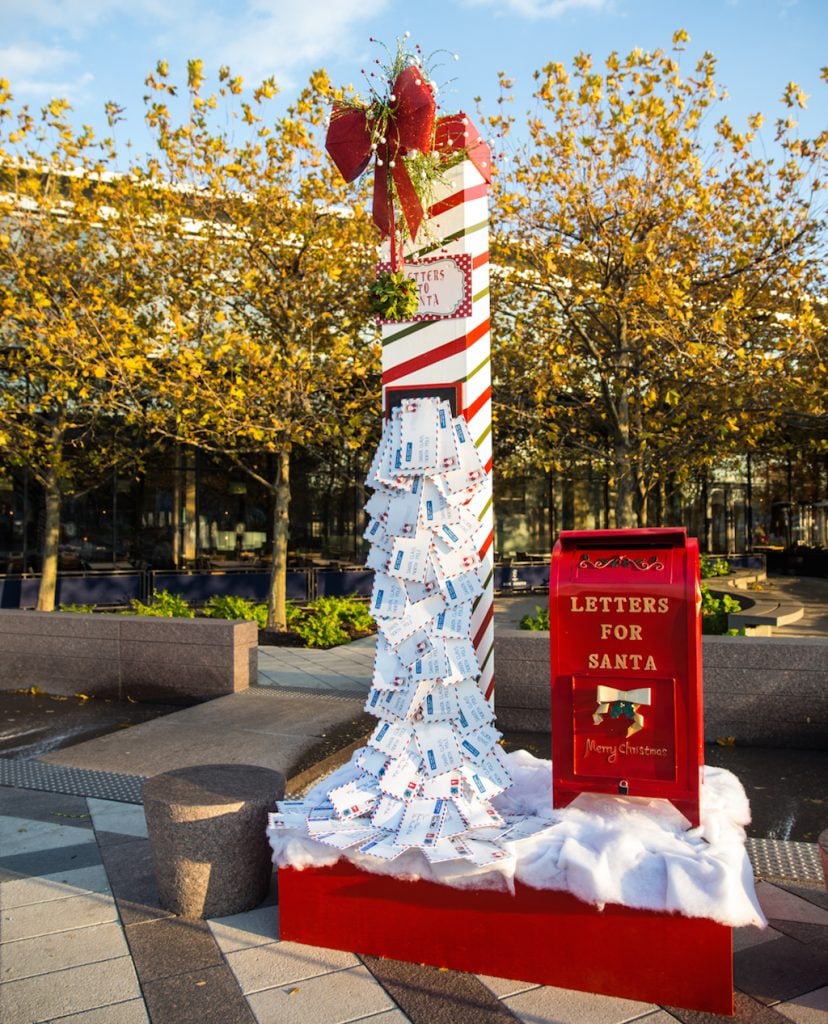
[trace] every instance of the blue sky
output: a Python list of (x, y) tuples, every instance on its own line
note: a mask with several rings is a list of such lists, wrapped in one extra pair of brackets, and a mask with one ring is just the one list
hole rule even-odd
[[(37, 106), (56, 95), (71, 99), (78, 121), (102, 127), (103, 103), (110, 99), (126, 107), (127, 122), (119, 131), (119, 139), (131, 138), (140, 152), (148, 146), (142, 123), (143, 78), (160, 57), (182, 76), (189, 57), (202, 57), (210, 69), (226, 64), (252, 84), (273, 73), (288, 101), (314, 67), (326, 67), (335, 83), (360, 85), (360, 72), (379, 52), (367, 40), (373, 35), (391, 45), (406, 29), (426, 52), (442, 49), (460, 55), (459, 63), (448, 57), (434, 78), (447, 84), (440, 94), (444, 109), (474, 111), (474, 97), (481, 96), (484, 111), (495, 110), (498, 71), (503, 70), (516, 81), (515, 115), (531, 106), (532, 71), (553, 59), (566, 62), (582, 49), (600, 60), (612, 50), (668, 48), (674, 29), (686, 27), (693, 39), (682, 61), (687, 73), (705, 48), (713, 51), (719, 59), (719, 80), (729, 92), (728, 113), (737, 121), (760, 109), (772, 125), (780, 93), (791, 79), (813, 97), (800, 123), (813, 133), (828, 123), (828, 87), (819, 81), (819, 68), (827, 63), (828, 0), (410, 0), (212, 0), (0, 0), (0, 77), (9, 78), (17, 100)], [(764, 129), (770, 143), (772, 127)]]

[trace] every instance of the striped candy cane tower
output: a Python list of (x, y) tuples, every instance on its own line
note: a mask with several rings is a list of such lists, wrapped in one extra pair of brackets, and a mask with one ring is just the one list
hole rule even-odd
[[(464, 414), (489, 478), (470, 506), (481, 522), (479, 553), (485, 590), (475, 605), (472, 620), (472, 636), (482, 670), (479, 685), (488, 700), (492, 699), (494, 683), (493, 632), (493, 542), (490, 332), (488, 222), (488, 150), (481, 146), (475, 162), (468, 158), (446, 170), (435, 191), (434, 200), (413, 244), (409, 242), (404, 251), (405, 272), (416, 277), (423, 293), (431, 262), (441, 257), (453, 258), (466, 274), (466, 298), (460, 310), (465, 315), (444, 317), (435, 306), (426, 306), (424, 318), (408, 322), (385, 323), (382, 327), (382, 376), (384, 407), (388, 410), (396, 393), (408, 396), (435, 394), (445, 389), (456, 394), (456, 412)], [(468, 120), (463, 114), (451, 119), (467, 126)], [(390, 246), (384, 243), (384, 257), (390, 261)], [(468, 135), (479, 138), (471, 126)]]

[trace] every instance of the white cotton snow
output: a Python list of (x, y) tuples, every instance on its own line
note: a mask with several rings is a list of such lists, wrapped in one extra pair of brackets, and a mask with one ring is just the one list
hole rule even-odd
[[(309, 837), (305, 828), (293, 827), (273, 816), (268, 832), (275, 864), (297, 868), (330, 865), (343, 856), (365, 871), (413, 880), (423, 879), (459, 888), (483, 888), (513, 891), (515, 879), (532, 888), (564, 890), (599, 908), (608, 903), (711, 919), (732, 927), (767, 924), (755, 894), (751, 867), (746, 853), (744, 827), (750, 820), (749, 804), (738, 778), (723, 769), (705, 767), (700, 827), (688, 830), (684, 818), (668, 801), (584, 794), (563, 810), (552, 809), (551, 763), (519, 750), (505, 757), (514, 785), (490, 802), (512, 830), (497, 840), (506, 856), (492, 865), (474, 866), (475, 846), (483, 847), (487, 830), (477, 830), (480, 838), (462, 837), (468, 849), (461, 857), (431, 863), (422, 849), (411, 849), (391, 860), (328, 846)], [(307, 809), (324, 803), (331, 791), (361, 777), (356, 753), (350, 762), (316, 785), (302, 800)]]

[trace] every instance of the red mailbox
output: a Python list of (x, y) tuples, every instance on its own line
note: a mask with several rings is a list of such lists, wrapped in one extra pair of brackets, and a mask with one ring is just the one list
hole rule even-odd
[(701, 629), (698, 543), (681, 528), (604, 531), (563, 531), (553, 551), (550, 578), (553, 795), (555, 807), (567, 806), (582, 791), (670, 799), (693, 826), (698, 825), (703, 758)]

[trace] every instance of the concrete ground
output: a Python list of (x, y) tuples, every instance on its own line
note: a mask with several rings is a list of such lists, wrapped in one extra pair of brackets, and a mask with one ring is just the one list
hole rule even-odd
[[(714, 1015), (309, 947), (279, 940), (276, 890), (260, 907), (235, 917), (204, 922), (177, 918), (160, 908), (139, 792), (144, 776), (182, 765), (224, 761), (261, 764), (290, 774), (306, 753), (360, 712), (371, 669), (371, 641), (361, 641), (344, 650), (317, 652), (285, 648), (262, 648), (257, 687), (30, 760), (0, 758), (0, 1021), (6, 1024), (58, 1021), (74, 1024), (254, 1024), (345, 1024), (351, 1022), (434, 1024), (624, 1024), (628, 1022), (706, 1024), (720, 1019)], [(814, 843), (758, 839), (748, 841), (759, 897), (771, 924), (767, 930), (739, 929), (733, 934), (737, 1024), (823, 1024), (828, 1014), (828, 901)], [(543, 601), (543, 595), (498, 600), (497, 621), (505, 624)]]

